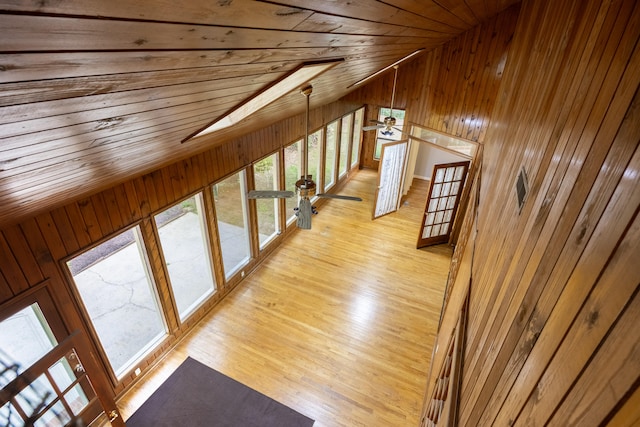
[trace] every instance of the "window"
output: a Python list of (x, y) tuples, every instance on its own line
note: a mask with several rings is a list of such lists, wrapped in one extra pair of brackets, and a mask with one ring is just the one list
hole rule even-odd
[(321, 160), (322, 138), (322, 134), (323, 130), (319, 128), (319, 130), (309, 135), (308, 150), (308, 174), (312, 175), (312, 178), (315, 182), (318, 187), (319, 181), (321, 177)]
[(222, 253), (224, 271), (227, 279), (234, 275), (238, 270), (248, 263), (251, 257), (247, 211), (246, 186), (245, 171), (243, 170), (217, 183), (213, 187), (219, 239)]
[(344, 60), (342, 58), (309, 63), (305, 63), (295, 69), (283, 78), (275, 82), (235, 107), (227, 114), (217, 119), (209, 125), (184, 139), (182, 143), (194, 137), (203, 135), (223, 129), (238, 123), (252, 114), (268, 105), (316, 76), (340, 63)]
[[(276, 235), (280, 233), (279, 216), (280, 199), (256, 199), (256, 208), (260, 249), (264, 248)], [(260, 191), (269, 190), (279, 190), (279, 181), (278, 154), (274, 154), (257, 162), (253, 166), (255, 189)]]
[(335, 183), (335, 175), (337, 155), (336, 151), (337, 147), (338, 125), (337, 119), (336, 121), (329, 123), (326, 128), (326, 152), (325, 159), (324, 182), (324, 192), (328, 191)]
[[(300, 178), (301, 171), (300, 167), (301, 157), (301, 148), (302, 140), (299, 140), (284, 148), (284, 162), (285, 184), (285, 190), (296, 192), (296, 188), (295, 184)], [(287, 225), (291, 224), (296, 218), (294, 211), (294, 209), (298, 204), (297, 197), (286, 198), (286, 205)]]
[(354, 126), (352, 138), (351, 155), (351, 169), (359, 164), (360, 148), (361, 144), (363, 123), (364, 111), (364, 107), (356, 111), (354, 115)]
[(197, 308), (208, 297), (214, 293), (216, 287), (211, 265), (211, 258), (207, 231), (202, 203), (202, 195), (198, 194), (175, 205), (158, 214), (154, 217), (174, 299), (177, 307), (180, 319), (183, 320)]
[(349, 114), (349, 115), (342, 117), (341, 129), (340, 136), (340, 143), (339, 166), (339, 177), (343, 177), (346, 173), (349, 167), (349, 152), (352, 128), (353, 114)]
[(405, 110), (398, 110), (394, 109), (393, 112), (388, 108), (381, 108), (378, 119), (380, 122), (384, 122), (385, 117), (392, 117), (396, 119), (396, 123), (390, 131), (385, 128), (378, 129), (376, 133), (376, 142), (374, 154), (374, 159), (379, 161), (383, 144), (393, 141), (399, 141), (402, 137), (402, 132), (397, 129), (401, 129), (404, 122), (405, 114)]
[(148, 268), (148, 263), (143, 246), (139, 228), (135, 227), (118, 235), (70, 260), (67, 264), (82, 302), (97, 336), (116, 376), (120, 378), (136, 363), (152, 350), (166, 334), (166, 329), (154, 283)]

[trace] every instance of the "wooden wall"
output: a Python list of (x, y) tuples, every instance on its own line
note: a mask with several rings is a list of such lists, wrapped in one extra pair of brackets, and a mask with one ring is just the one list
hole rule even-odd
[[(153, 234), (152, 215), (259, 159), (304, 136), (304, 114), (277, 123), (202, 153), (126, 182), (111, 186), (98, 193), (66, 204), (48, 212), (44, 212), (18, 224), (0, 229), (0, 304), (23, 294), (47, 278), (54, 291), (57, 305), (69, 332), (79, 329), (87, 331), (62, 267), (65, 258), (78, 253), (135, 224), (140, 224), (148, 248), (151, 267), (159, 289), (163, 305), (170, 305), (169, 286), (161, 263), (159, 248)], [(215, 297), (179, 328), (177, 318), (167, 319), (169, 326), (174, 332), (159, 348), (142, 363), (143, 369), (170, 347), (203, 316), (205, 312), (236, 284), (239, 279), (224, 285), (218, 281), (219, 290)], [(339, 102), (311, 111), (310, 127), (315, 129), (355, 109), (357, 105)], [(114, 386), (115, 393), (119, 393), (134, 379), (133, 375)], [(253, 268), (263, 255), (252, 261), (247, 270)]]
[[(31, 219), (0, 229), (0, 302), (10, 300), (48, 277), (56, 293), (56, 300), (69, 330), (86, 329), (61, 266), (62, 260), (96, 244), (132, 224), (140, 224), (143, 232), (153, 243), (152, 214), (201, 189), (207, 185), (294, 140), (303, 134), (303, 116), (296, 116), (175, 163), (168, 164), (148, 174), (120, 183), (106, 182), (102, 191), (79, 200), (67, 202), (56, 209), (39, 213)], [(452, 42), (402, 66), (399, 71), (395, 107), (407, 109), (409, 120), (448, 132), (454, 129), (445, 125), (445, 118), (438, 124), (432, 123), (431, 106), (439, 105), (437, 111), (455, 111), (456, 117), (471, 114), (485, 118), (490, 114), (496, 94), (495, 80), (500, 78), (499, 70), (512, 36), (518, 12), (518, 5), (457, 38)], [(369, 104), (366, 120), (377, 117), (379, 107), (390, 105), (393, 82), (393, 70), (355, 91), (341, 101), (311, 112), (311, 127), (316, 128), (364, 104)], [(150, 258), (165, 304), (170, 304), (168, 286), (162, 270), (158, 246), (152, 243)], [(372, 159), (374, 132), (366, 132), (361, 156), (363, 167), (378, 167)], [(150, 363), (174, 343), (200, 316), (196, 315), (164, 343), (145, 363)], [(119, 393), (134, 378), (127, 378), (114, 389)], [(465, 70), (467, 74), (461, 75), (454, 72), (453, 63)], [(480, 130), (486, 129), (486, 121), (478, 122), (482, 125), (475, 135), (480, 138)], [(457, 98), (458, 90), (465, 90), (467, 97)], [(170, 326), (177, 327), (178, 319), (168, 319)], [(484, 89), (476, 94), (470, 90), (477, 85)], [(449, 61), (440, 61), (444, 55)]]
[[(459, 413), (459, 425), (574, 425), (585, 426), (606, 424), (614, 415), (619, 426), (638, 418), (639, 406), (631, 411), (625, 400), (636, 395), (640, 377), (640, 217), (640, 148), (640, 3), (633, 1), (572, 0), (564, 2), (524, 0), (488, 128), (471, 131), (485, 144), (473, 261), (468, 330)], [(525, 168), (531, 189), (522, 211), (518, 211), (514, 187), (519, 169)], [(431, 116), (441, 124), (451, 123), (451, 110), (437, 111)], [(627, 412), (616, 416), (619, 406)]]
[[(518, 16), (518, 5), (442, 47), (400, 67), (396, 106), (407, 109), (409, 120), (448, 133), (482, 142), (485, 148), (478, 213), (477, 240), (473, 245), (470, 314), (460, 406), (460, 425), (541, 425), (548, 421), (558, 425), (593, 425), (614, 416), (618, 404), (637, 417), (624, 402), (637, 388), (640, 369), (638, 321), (639, 243), (638, 234), (640, 117), (637, 94), (640, 65), (638, 52), (639, 16), (637, 1), (605, 2), (543, 2), (525, 1)], [(370, 103), (369, 119), (377, 116), (376, 107), (389, 105), (380, 85), (375, 91), (365, 87), (350, 95)], [(532, 188), (523, 211), (518, 213), (514, 187), (518, 170), (524, 165)], [(364, 156), (372, 152), (373, 137), (365, 138)], [(384, 85), (390, 87), (392, 72), (384, 76)], [(461, 303), (466, 290), (458, 290), (456, 301)], [(412, 90), (402, 80), (411, 74)], [(448, 339), (451, 331), (440, 331)]]
[[(520, 8), (519, 2), (498, 15), (447, 43), (400, 65), (394, 106), (407, 112), (406, 121), (477, 142), (483, 142), (496, 99), (505, 64), (508, 54)], [(379, 108), (390, 106), (394, 72), (392, 68), (371, 82), (352, 92), (342, 99), (368, 104), (365, 126), (378, 117)], [(372, 159), (375, 146), (375, 132), (365, 132), (362, 153), (362, 166), (377, 169), (379, 163)]]
[[(479, 141), (484, 145), (479, 201), (472, 249), (469, 317), (459, 410), (460, 425), (594, 425), (633, 412), (626, 400), (638, 401), (637, 385), (640, 377), (640, 302), (637, 291), (640, 280), (640, 221), (637, 216), (640, 204), (640, 96), (637, 89), (640, 82), (640, 5), (635, 1), (568, 0), (564, 2), (526, 0), (457, 39), (400, 67), (397, 106), (407, 110), (410, 120), (441, 131)], [(149, 220), (151, 213), (302, 135), (300, 116), (147, 174), (0, 231), (0, 300), (6, 301), (49, 276), (59, 292), (55, 295), (70, 328), (82, 324), (60, 269), (59, 260), (134, 222)], [(379, 82), (353, 92), (344, 99), (353, 103), (332, 106), (311, 118), (319, 126), (363, 102), (374, 108), (388, 105), (391, 72)], [(521, 213), (516, 206), (514, 186), (517, 173), (524, 166), (529, 178), (530, 193)]]
[(420, 60), (421, 64), (416, 71), (423, 70), (422, 80), (417, 73), (416, 78), (422, 85), (422, 92), (414, 94), (412, 105), (408, 108), (409, 120), (429, 128), (474, 141), (483, 142), (484, 138), (494, 106), (520, 9), (520, 4), (516, 4), (505, 11), (428, 54)]

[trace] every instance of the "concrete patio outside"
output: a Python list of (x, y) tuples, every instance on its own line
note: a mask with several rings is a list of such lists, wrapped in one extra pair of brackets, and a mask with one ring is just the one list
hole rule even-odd
[[(148, 283), (147, 274), (141, 264), (137, 244), (131, 242), (74, 274), (74, 278), (96, 331), (114, 369), (120, 375), (142, 354), (150, 348), (167, 333), (165, 324), (158, 308), (158, 300), (153, 287)], [(203, 262), (203, 240), (199, 232), (199, 216), (192, 212), (186, 212), (161, 227), (159, 231), (163, 242), (173, 242), (171, 247), (163, 247), (163, 253), (171, 275), (181, 279), (173, 281), (174, 294), (181, 296), (176, 299), (179, 312), (185, 312), (193, 302), (197, 305), (215, 291), (209, 262)], [(218, 225), (225, 267), (240, 265), (248, 260), (243, 228), (224, 223)]]

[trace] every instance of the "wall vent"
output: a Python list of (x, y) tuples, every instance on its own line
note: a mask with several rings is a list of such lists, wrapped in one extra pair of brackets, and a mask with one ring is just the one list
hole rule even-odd
[(518, 176), (516, 184), (516, 192), (519, 212), (521, 212), (523, 206), (527, 198), (528, 193), (529, 189), (527, 177), (524, 167), (522, 167)]

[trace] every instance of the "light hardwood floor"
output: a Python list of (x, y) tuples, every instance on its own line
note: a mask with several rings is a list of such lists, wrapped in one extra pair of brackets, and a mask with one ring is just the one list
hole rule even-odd
[(190, 356), (316, 420), (315, 427), (340, 426), (418, 426), (428, 370), (452, 249), (445, 245), (417, 250), (415, 246), (426, 193), (424, 181), (417, 183), (398, 212), (370, 221), (377, 175), (368, 169), (354, 175), (341, 193), (362, 196), (363, 203), (331, 200), (319, 207), (320, 214), (313, 217), (313, 229), (297, 231), (206, 316), (203, 321), (148, 374), (134, 385), (118, 403), (125, 420), (134, 412), (186, 357)]

